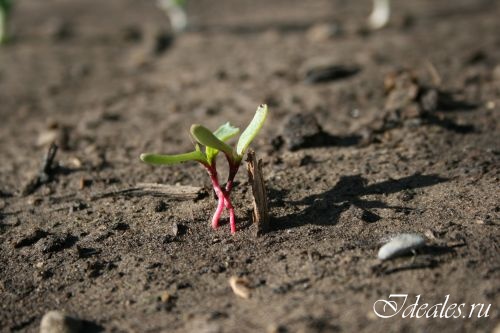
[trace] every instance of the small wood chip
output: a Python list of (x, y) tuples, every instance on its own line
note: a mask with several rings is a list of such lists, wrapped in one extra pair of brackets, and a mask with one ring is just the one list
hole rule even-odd
[(160, 296), (160, 298), (161, 302), (166, 303), (170, 301), (172, 297), (171, 294), (167, 291), (163, 291)]
[(249, 150), (247, 157), (247, 167), (249, 182), (252, 188), (253, 202), (253, 221), (257, 228), (257, 235), (261, 235), (269, 231), (270, 227), (269, 222), (269, 212), (265, 184), (262, 172), (262, 160), (257, 160), (255, 154), (252, 150)]
[(79, 189), (82, 190), (86, 187), (90, 185), (91, 181), (90, 180), (83, 177), (81, 177), (79, 181)]
[(229, 279), (229, 283), (234, 293), (235, 294), (240, 297), (246, 299), (250, 298), (251, 292), (248, 286), (249, 283), (247, 279), (234, 276), (233, 276)]

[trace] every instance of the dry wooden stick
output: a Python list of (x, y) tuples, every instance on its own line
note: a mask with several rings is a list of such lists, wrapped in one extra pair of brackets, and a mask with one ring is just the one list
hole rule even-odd
[(44, 156), (42, 164), (40, 169), (36, 175), (25, 185), (21, 193), (24, 196), (31, 194), (37, 190), (40, 186), (47, 183), (51, 181), (53, 177), (54, 171), (53, 163), (58, 147), (55, 143), (52, 143), (49, 148), (47, 152)]
[(110, 191), (95, 194), (91, 196), (91, 200), (96, 200), (104, 198), (123, 195), (128, 196), (142, 196), (146, 195), (157, 196), (165, 196), (172, 199), (183, 200), (187, 200), (191, 199), (194, 200), (199, 199), (206, 195), (206, 191), (202, 187), (186, 186), (178, 186), (165, 184), (151, 183), (138, 183), (136, 186)]
[(425, 64), (430, 74), (433, 81), (433, 84), (437, 87), (441, 86), (442, 80), (441, 76), (432, 62), (428, 60), (426, 60)]
[(257, 235), (261, 235), (269, 231), (270, 227), (269, 222), (269, 214), (265, 184), (262, 173), (262, 160), (256, 160), (255, 151), (249, 150), (247, 156), (247, 167), (249, 182), (252, 188), (253, 202), (253, 221), (257, 227)]

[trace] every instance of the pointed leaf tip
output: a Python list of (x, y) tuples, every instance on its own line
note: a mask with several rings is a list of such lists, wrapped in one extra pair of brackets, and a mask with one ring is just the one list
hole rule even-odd
[(149, 164), (164, 165), (170, 165), (184, 162), (189, 161), (197, 161), (202, 163), (206, 163), (206, 160), (203, 154), (199, 151), (195, 151), (187, 153), (174, 155), (148, 154), (150, 153), (141, 154), (140, 159), (144, 162)]
[(238, 155), (242, 158), (246, 150), (250, 144), (256, 136), (262, 127), (266, 119), (268, 112), (268, 108), (266, 104), (261, 104), (258, 108), (255, 114), (253, 119), (241, 135), (238, 142), (236, 151)]

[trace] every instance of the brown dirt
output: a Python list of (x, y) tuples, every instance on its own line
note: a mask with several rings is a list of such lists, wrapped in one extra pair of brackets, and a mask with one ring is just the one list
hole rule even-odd
[[(372, 34), (359, 29), (372, 6), (369, 1), (197, 1), (189, 7), (194, 29), (172, 42), (162, 32), (169, 24), (151, 1), (119, 0), (53, 1), (20, 0), (12, 21), (15, 38), (10, 45), (0, 48), (0, 156), (0, 326), (3, 331), (37, 332), (42, 314), (53, 309), (65, 310), (109, 332), (357, 332), (413, 331), (418, 332), (491, 332), (499, 321), (500, 289), (499, 207), (500, 5), (495, 1), (396, 1), (390, 27)], [(144, 182), (207, 186), (209, 181), (200, 166), (150, 167), (137, 160), (140, 152), (181, 152), (192, 148), (187, 129), (193, 121), (214, 128), (226, 120), (243, 127), (261, 102), (268, 103), (272, 114), (253, 147), (264, 161), (272, 218), (272, 232), (256, 239), (251, 226), (251, 198), (244, 170), (240, 171), (234, 196), (240, 231), (233, 237), (226, 222), (217, 232), (210, 229), (209, 220), (216, 203), (210, 195), (198, 200), (177, 201), (149, 196), (132, 197), (120, 196), (91, 200), (92, 195)], [(439, 304), (448, 293), (453, 302), (493, 304), (488, 318), (446, 319), (376, 318), (372, 311), (373, 303), (393, 293), (420, 294), (426, 303)], [(385, 237), (402, 232), (425, 233), (431, 246), (416, 255), (382, 263), (375, 256)], [(55, 132), (60, 148), (55, 158), (59, 165), (50, 181), (30, 195), (21, 197), (23, 187), (39, 169), (48, 146), (36, 145), (42, 133)], [(312, 84), (305, 83), (308, 70), (324, 64), (356, 69), (334, 81)], [(283, 131), (283, 124), (302, 122), (288, 115), (298, 113), (315, 116), (323, 129), (306, 119), (307, 128), (299, 128), (299, 143), (290, 150), (290, 131)], [(227, 282), (232, 275), (247, 278), (252, 294), (248, 300), (236, 297)], [(328, 40), (321, 37), (319, 22), (337, 22), (342, 31)]]

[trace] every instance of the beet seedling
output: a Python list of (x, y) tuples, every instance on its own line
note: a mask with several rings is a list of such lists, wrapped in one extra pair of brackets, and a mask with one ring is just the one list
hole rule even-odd
[[(140, 159), (146, 163), (160, 165), (170, 165), (188, 161), (195, 161), (201, 163), (208, 173), (212, 183), (213, 188), (218, 198), (218, 204), (212, 219), (212, 226), (214, 229), (218, 228), (220, 219), (225, 207), (228, 211), (230, 220), (231, 233), (236, 233), (236, 223), (234, 209), (230, 198), (230, 194), (233, 188), (234, 179), (238, 171), (245, 153), (248, 147), (262, 127), (267, 116), (268, 110), (267, 105), (260, 105), (250, 123), (240, 136), (235, 148), (230, 146), (225, 142), (234, 137), (239, 133), (239, 129), (233, 126), (228, 122), (219, 127), (216, 131), (212, 132), (204, 126), (197, 124), (192, 125), (190, 131), (191, 135), (196, 142), (194, 151), (187, 153), (175, 155), (141, 154)], [(216, 158), (219, 152), (222, 152), (225, 156), (229, 166), (228, 178), (224, 187), (220, 186), (216, 165)], [(201, 150), (200, 145), (205, 146), (205, 152)]]
[(8, 39), (7, 26), (9, 15), (12, 8), (13, 2), (13, 0), (0, 0), (0, 44), (4, 44), (7, 40)]

